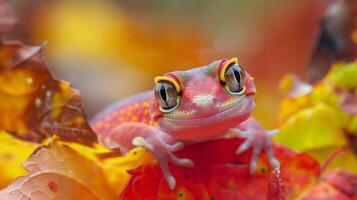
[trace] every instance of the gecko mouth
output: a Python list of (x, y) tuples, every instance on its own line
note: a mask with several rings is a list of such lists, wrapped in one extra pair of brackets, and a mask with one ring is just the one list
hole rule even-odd
[(222, 111), (216, 114), (207, 117), (199, 118), (174, 118), (166, 116), (158, 120), (161, 128), (165, 131), (177, 131), (189, 129), (203, 126), (211, 124), (216, 124), (223, 121), (236, 118), (243, 117), (250, 114), (253, 110), (255, 105), (254, 100), (254, 95), (248, 95), (242, 100), (237, 104)]

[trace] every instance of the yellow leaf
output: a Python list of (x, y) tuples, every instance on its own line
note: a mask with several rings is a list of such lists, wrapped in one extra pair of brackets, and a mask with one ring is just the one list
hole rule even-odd
[(27, 158), (36, 147), (36, 145), (32, 143), (26, 142), (13, 137), (5, 132), (0, 132), (0, 189), (7, 185), (17, 177), (26, 173), (26, 171), (21, 165)]
[(124, 156), (108, 159), (102, 162), (103, 167), (106, 175), (110, 184), (113, 188), (115, 190), (116, 194), (120, 194), (123, 190), (127, 184), (131, 177), (128, 171), (133, 170), (145, 164), (156, 162), (153, 155), (148, 151), (144, 148), (139, 147), (130, 151)]
[(357, 62), (353, 62), (349, 64), (344, 63), (340, 63), (333, 65), (331, 70), (330, 71), (327, 76), (327, 79), (331, 81), (336, 87), (340, 87), (347, 90), (353, 89), (357, 87)]
[(336, 113), (335, 109), (332, 108), (323, 103), (319, 103), (314, 106), (310, 108), (306, 108), (301, 110), (297, 112), (286, 121), (281, 127), (281, 133), (276, 136), (275, 139), (276, 141), (296, 150), (306, 151), (328, 147), (336, 147), (343, 146), (347, 144), (347, 142), (341, 129)]
[(293, 98), (286, 98), (282, 100), (279, 107), (278, 118), (278, 123), (280, 124), (285, 122), (289, 117), (293, 115), (298, 111), (304, 108), (309, 105), (310, 97), (308, 96), (301, 96), (303, 97)]
[[(351, 149), (347, 149), (347, 151), (339, 155), (333, 159), (331, 163), (330, 162), (325, 170), (325, 171), (329, 171), (330, 169), (339, 168), (343, 167), (344, 170), (347, 170), (353, 173), (357, 173), (357, 157), (353, 152)], [(330, 148), (325, 148), (317, 149), (307, 152), (315, 156), (320, 162), (320, 163), (324, 163), (328, 157), (329, 157), (339, 149), (341, 148), (339, 147), (328, 147)]]
[(120, 155), (120, 153), (108, 149), (100, 145), (96, 145), (92, 147), (85, 146), (80, 144), (72, 143), (65, 143), (73, 149), (79, 154), (90, 160), (95, 163), (103, 169), (105, 178), (109, 183), (111, 191), (117, 196), (119, 195), (127, 184), (131, 177), (128, 171), (135, 169), (144, 164), (156, 162), (155, 158), (149, 151), (144, 148), (139, 147), (131, 150), (125, 155)]
[(111, 190), (108, 183), (105, 178), (102, 168), (92, 161), (79, 154), (71, 148), (67, 146), (59, 144), (57, 141), (53, 141), (49, 147), (39, 147), (23, 165), (29, 172), (26, 176), (20, 177), (6, 188), (0, 192), (0, 199), (10, 199), (14, 200), (21, 199), (34, 199), (39, 200), (46, 199), (115, 199), (115, 195)]

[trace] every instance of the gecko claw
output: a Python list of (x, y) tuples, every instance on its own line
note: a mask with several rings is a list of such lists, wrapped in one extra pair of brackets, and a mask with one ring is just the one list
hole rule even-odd
[(269, 164), (273, 167), (271, 168), (275, 168), (273, 169), (280, 167), (280, 163), (276, 158), (267, 159), (269, 160)]
[[(186, 158), (184, 159), (175, 159), (174, 161), (172, 160), (174, 164), (178, 165), (179, 166), (191, 168), (194, 168), (195, 166), (192, 160)], [(172, 156), (171, 158), (173, 158)]]
[(256, 161), (251, 161), (249, 168), (249, 174), (251, 174), (251, 175), (255, 173), (257, 166), (257, 161), (255, 160)]
[(244, 143), (240, 145), (238, 149), (237, 149), (235, 153), (237, 154), (235, 155), (238, 155), (244, 152), (249, 149), (252, 145), (251, 141), (249, 140), (251, 139), (247, 139)]

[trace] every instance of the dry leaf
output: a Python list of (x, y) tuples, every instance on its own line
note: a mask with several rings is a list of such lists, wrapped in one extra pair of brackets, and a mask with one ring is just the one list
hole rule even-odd
[(60, 139), (67, 141), (72, 141), (87, 145), (93, 145), (96, 141), (96, 136), (90, 127), (85, 117), (82, 102), (78, 91), (71, 88), (68, 83), (61, 81), (55, 80), (48, 70), (41, 52), (42, 47), (29, 47), (17, 42), (5, 42), (0, 47), (0, 98), (2, 102), (0, 105), (0, 112), (7, 114), (0, 116), (0, 129), (5, 130), (19, 138), (30, 141), (39, 142), (54, 135), (58, 135)]
[(29, 172), (27, 176), (20, 177), (6, 188), (0, 192), (0, 200), (20, 200), (24, 199), (37, 200), (60, 199), (96, 199), (94, 200), (103, 199), (115, 199), (111, 190), (105, 178), (104, 173), (100, 167), (94, 163), (67, 146), (59, 144), (56, 140), (48, 147), (39, 147), (24, 164), (24, 166)]

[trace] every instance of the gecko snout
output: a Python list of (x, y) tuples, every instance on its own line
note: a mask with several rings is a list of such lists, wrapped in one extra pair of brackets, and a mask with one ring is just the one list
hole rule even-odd
[(211, 111), (215, 109), (217, 105), (217, 101), (215, 97), (212, 95), (200, 95), (193, 98), (193, 102), (197, 107), (199, 110), (204, 111)]

